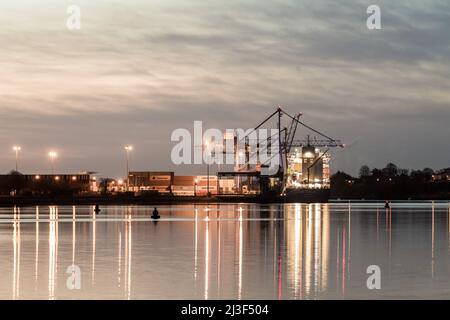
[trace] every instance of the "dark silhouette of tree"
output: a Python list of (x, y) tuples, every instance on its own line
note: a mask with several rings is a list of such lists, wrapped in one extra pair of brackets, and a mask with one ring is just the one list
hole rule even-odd
[(378, 200), (395, 199), (450, 199), (450, 180), (441, 178), (432, 168), (426, 168), (422, 170), (415, 170), (399, 169), (396, 165), (389, 163), (385, 168), (381, 169), (373, 168), (370, 175), (366, 177), (367, 168), (360, 167), (360, 178), (354, 178), (344, 172), (338, 172), (331, 177), (331, 194), (332, 198), (350, 199), (374, 199)]
[(388, 163), (385, 168), (382, 169), (384, 175), (388, 177), (393, 177), (397, 176), (398, 172), (398, 168), (395, 164), (391, 163)]
[(379, 178), (381, 178), (383, 174), (381, 170), (376, 168), (374, 168), (373, 170), (372, 168), (371, 174), (372, 172), (372, 177), (376, 179)]
[(362, 165), (359, 171), (359, 174), (360, 178), (365, 177), (371, 176), (370, 175), (370, 169), (367, 165), (363, 165), (363, 167)]

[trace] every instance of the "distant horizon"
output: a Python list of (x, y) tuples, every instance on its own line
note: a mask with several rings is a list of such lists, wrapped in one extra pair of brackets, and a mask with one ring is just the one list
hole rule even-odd
[[(78, 171), (60, 171), (56, 170), (55, 173), (52, 173), (44, 171), (36, 171), (24, 172), (19, 169), (17, 172), (24, 175), (64, 175), (89, 174), (101, 178), (124, 179), (126, 178), (126, 173), (122, 176), (104, 176), (95, 171), (84, 170)], [(398, 167), (398, 169), (404, 169), (409, 171), (409, 175), (413, 171), (422, 171), (425, 169), (431, 169), (435, 172), (442, 170), (449, 169), (450, 167), (434, 168), (429, 166), (425, 166), (421, 168), (405, 168), (397, 164), (392, 162), (388, 162), (385, 166), (379, 167), (368, 167), (371, 171), (375, 169), (381, 170), (385, 168), (387, 165), (392, 163)], [(177, 174), (177, 170), (163, 170), (165, 169), (158, 170), (132, 169), (130, 167), (130, 173), (135, 172), (173, 172), (177, 175), (207, 176), (206, 172), (193, 173), (189, 174)], [(354, 174), (341, 170), (333, 170), (332, 174), (339, 172), (348, 174), (354, 177), (358, 177), (360, 173)], [(213, 169), (217, 166), (211, 165), (210, 175), (217, 174), (218, 170)], [(16, 172), (14, 168), (4, 173), (0, 173), (0, 175), (7, 175), (11, 173)], [(364, 164), (357, 168), (358, 172)], [(203, 172), (207, 169), (203, 168)], [(197, 165), (200, 166), (207, 166), (205, 165)], [(179, 166), (183, 168), (183, 165)]]

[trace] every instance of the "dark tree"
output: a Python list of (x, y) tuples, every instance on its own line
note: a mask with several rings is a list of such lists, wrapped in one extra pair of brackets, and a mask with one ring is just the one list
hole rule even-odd
[(385, 176), (392, 177), (393, 177), (397, 176), (398, 172), (398, 168), (395, 164), (391, 163), (388, 163), (384, 169), (382, 170)]
[(363, 167), (362, 165), (359, 171), (359, 174), (360, 178), (366, 177), (370, 176), (370, 169), (367, 165), (363, 165)]

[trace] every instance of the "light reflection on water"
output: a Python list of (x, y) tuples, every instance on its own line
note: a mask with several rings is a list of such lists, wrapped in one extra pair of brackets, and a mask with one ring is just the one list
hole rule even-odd
[[(0, 208), (0, 299), (280, 299), (307, 299), (450, 298), (450, 211), (448, 202), (394, 203), (391, 210), (385, 210), (382, 203), (338, 203), (326, 204), (288, 204), (284, 205), (228, 204), (159, 206), (161, 218), (157, 223), (150, 218), (153, 207), (137, 206), (117, 206), (103, 207), (100, 215), (94, 215), (92, 207), (83, 206)], [(366, 285), (368, 265), (379, 265), (382, 273), (381, 290), (368, 290)], [(71, 290), (67, 287), (68, 269), (72, 265), (80, 266), (81, 273), (81, 290)]]

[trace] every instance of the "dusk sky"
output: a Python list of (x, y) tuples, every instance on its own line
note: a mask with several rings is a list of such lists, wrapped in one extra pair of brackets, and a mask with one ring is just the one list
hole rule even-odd
[[(148, 170), (174, 170), (179, 173), (203, 173), (203, 168), (190, 166), (176, 167), (170, 160), (171, 132), (179, 127), (192, 130), (193, 120), (203, 120), (205, 128), (251, 128), (280, 105), (291, 113), (303, 112), (305, 122), (346, 143), (350, 147), (334, 152), (333, 171), (343, 170), (355, 175), (363, 164), (382, 167), (390, 160), (403, 168), (450, 167), (450, 1), (418, 1), (226, 0), (110, 0), (1, 0), (0, 5), (0, 172), (5, 173), (14, 168), (13, 144), (21, 145), (19, 170), (25, 173), (50, 171), (49, 150), (57, 150), (59, 155), (55, 166), (57, 171), (98, 171), (101, 176), (121, 177), (125, 175), (125, 144), (132, 144), (131, 169)], [(81, 7), (81, 30), (70, 31), (66, 27), (67, 7), (73, 4)], [(367, 30), (367, 7), (372, 4), (380, 5), (382, 30)]]

